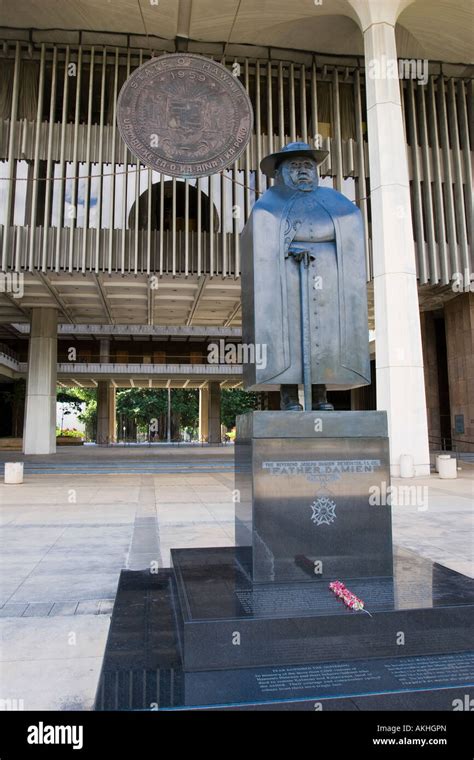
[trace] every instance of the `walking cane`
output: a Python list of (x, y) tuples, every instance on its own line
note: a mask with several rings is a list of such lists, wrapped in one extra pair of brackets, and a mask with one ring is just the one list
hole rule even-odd
[(307, 249), (292, 254), (299, 265), (300, 297), (301, 319), (302, 357), (304, 392), (304, 407), (305, 411), (310, 411), (312, 407), (312, 389), (311, 366), (311, 349), (310, 324), (308, 306), (308, 271), (310, 263), (314, 258)]

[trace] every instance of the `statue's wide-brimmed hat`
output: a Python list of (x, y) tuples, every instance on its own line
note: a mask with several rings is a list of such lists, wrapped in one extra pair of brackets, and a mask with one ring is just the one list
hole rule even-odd
[(302, 142), (292, 142), (282, 148), (281, 151), (271, 154), (262, 159), (260, 166), (262, 173), (271, 178), (275, 176), (275, 172), (280, 164), (285, 160), (300, 157), (309, 157), (316, 161), (318, 165), (322, 163), (328, 155), (328, 151), (316, 149), (312, 149), (309, 144)]

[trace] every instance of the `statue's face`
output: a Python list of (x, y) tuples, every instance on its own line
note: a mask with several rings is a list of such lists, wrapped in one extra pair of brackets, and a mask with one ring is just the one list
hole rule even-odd
[(299, 157), (292, 159), (288, 159), (282, 162), (278, 169), (278, 173), (281, 177), (285, 185), (302, 190), (311, 190), (317, 186), (318, 182), (317, 162), (310, 158)]

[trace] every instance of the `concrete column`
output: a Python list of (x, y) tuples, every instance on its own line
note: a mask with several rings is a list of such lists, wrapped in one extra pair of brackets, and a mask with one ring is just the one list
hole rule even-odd
[(24, 454), (50, 454), (56, 452), (56, 390), (57, 368), (57, 313), (55, 308), (33, 308), (31, 318), (31, 327), (29, 343), (27, 385), (26, 392), (23, 448)]
[(109, 442), (116, 442), (116, 391), (115, 387), (109, 387), (109, 430), (108, 432)]
[(366, 67), (367, 120), (371, 189), (372, 227), (376, 344), (377, 408), (388, 412), (391, 467), (391, 474), (398, 477), (400, 470), (400, 456), (405, 453), (413, 457), (416, 475), (428, 475), (430, 471), (425, 390), (415, 258), (410, 200), (408, 166), (399, 81), (396, 75), (397, 57), (395, 37), (395, 25), (398, 15), (413, 0), (348, 0), (356, 12), (364, 36)]
[(436, 339), (435, 317), (433, 311), (420, 313), (424, 366), (428, 429), (430, 437), (432, 438), (436, 447), (441, 447), (440, 391), (439, 384), (439, 372)]
[(199, 388), (199, 437), (200, 441), (208, 441), (209, 433), (209, 388)]
[(99, 352), (100, 356), (99, 357), (100, 363), (106, 363), (110, 362), (110, 339), (105, 338), (100, 340), (100, 348)]
[[(109, 381), (98, 381), (97, 394), (97, 421), (96, 442), (99, 444), (107, 444), (115, 437), (111, 435), (111, 428), (113, 425), (114, 418), (111, 414), (115, 400), (111, 398), (112, 394), (109, 385)], [(110, 360), (110, 340), (106, 338), (100, 340), (99, 359), (100, 363), (108, 363)]]
[(96, 443), (99, 444), (105, 444), (109, 443), (110, 437), (110, 395), (109, 380), (98, 381), (97, 394), (97, 420)]
[(444, 305), (445, 318), (450, 407), (451, 411), (451, 434), (457, 450), (470, 452), (474, 451), (474, 378), (474, 348), (473, 344), (474, 326), (474, 293), (469, 292), (457, 296)]
[(209, 405), (208, 409), (209, 441), (210, 444), (216, 444), (221, 443), (221, 421), (220, 414), (221, 394), (221, 390), (219, 382), (209, 382)]

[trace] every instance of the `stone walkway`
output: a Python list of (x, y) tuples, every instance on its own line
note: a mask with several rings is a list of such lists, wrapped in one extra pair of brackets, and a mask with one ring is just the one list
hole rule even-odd
[[(126, 475), (119, 470), (113, 474), (29, 474), (21, 486), (0, 486), (0, 628), (2, 635), (0, 662), (0, 706), (9, 705), (1, 700), (23, 700), (23, 709), (90, 709), (93, 704), (119, 575), (122, 568), (141, 569), (155, 563), (161, 567), (169, 566), (169, 552), (172, 547), (225, 546), (234, 544), (233, 474), (226, 465), (230, 461), (227, 452), (220, 472), (213, 463), (208, 472), (197, 472), (183, 464), (181, 471)], [(456, 481), (441, 481), (436, 477), (408, 482), (426, 490), (412, 506), (393, 505), (394, 542), (473, 577), (472, 515), (474, 467), (465, 464)], [(214, 452), (208, 451), (208, 461), (214, 461)], [(406, 485), (408, 481), (394, 481), (394, 485)]]
[(463, 574), (474, 578), (474, 466), (463, 462), (457, 480), (442, 480), (436, 475), (426, 478), (418, 478), (414, 481), (393, 480), (394, 485), (405, 486), (415, 483), (422, 502), (414, 505), (392, 505), (393, 535), (393, 542)]

